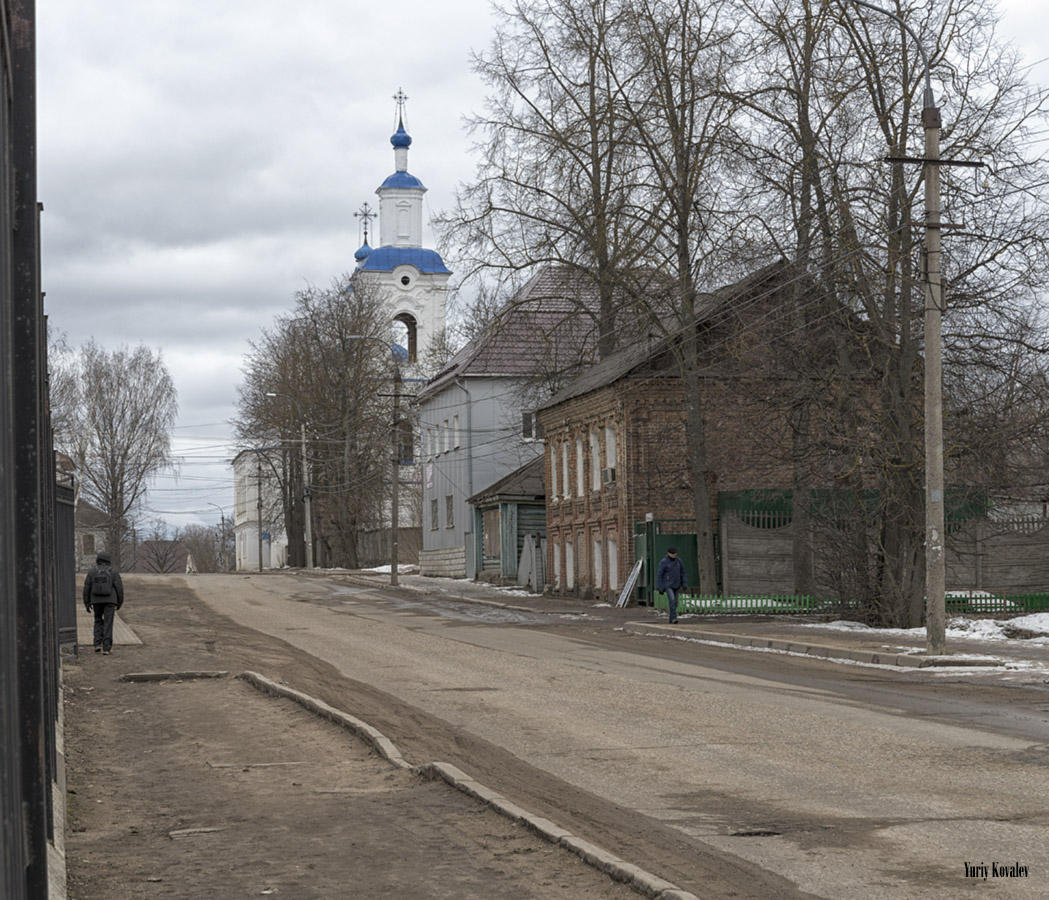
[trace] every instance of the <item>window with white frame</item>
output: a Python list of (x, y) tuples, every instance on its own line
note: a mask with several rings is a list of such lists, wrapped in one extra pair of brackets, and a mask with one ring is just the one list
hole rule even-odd
[(609, 538), (607, 542), (608, 585), (610, 590), (615, 591), (619, 589), (618, 574), (618, 555), (617, 540), (614, 538)]
[(598, 492), (601, 488), (601, 472), (600, 439), (598, 430), (592, 430), (589, 435), (590, 445), (591, 467), (591, 489)]
[(567, 440), (561, 445), (562, 455), (562, 491), (564, 499), (568, 499), (570, 496), (569, 461), (569, 444)]
[(565, 547), (565, 578), (566, 588), (570, 590), (574, 588), (575, 578), (574, 545), (572, 542), (566, 542)]
[(584, 463), (584, 451), (582, 437), (576, 439), (576, 496), (582, 498), (585, 494)]
[(439, 455), (440, 451), (441, 431), (439, 422), (435, 427), (433, 455)]
[(592, 542), (592, 582), (594, 589), (601, 590), (603, 586), (603, 563), (602, 542), (600, 538), (594, 538)]
[(561, 564), (560, 543), (556, 541), (553, 544), (553, 570), (555, 589), (561, 589)]
[(443, 420), (443, 427), (444, 435), (442, 447), (442, 452), (447, 452), (450, 448), (450, 442), (451, 438), (450, 431), (449, 420)]
[(557, 500), (559, 496), (558, 491), (558, 467), (557, 448), (551, 444), (549, 451), (551, 480), (551, 500)]
[(606, 468), (611, 470), (609, 481), (615, 481), (615, 474), (617, 467), (617, 445), (616, 432), (614, 426), (605, 426), (605, 453), (606, 459), (605, 464)]
[(454, 449), (460, 449), (460, 436), (459, 417), (456, 413), (453, 418), (454, 440)]

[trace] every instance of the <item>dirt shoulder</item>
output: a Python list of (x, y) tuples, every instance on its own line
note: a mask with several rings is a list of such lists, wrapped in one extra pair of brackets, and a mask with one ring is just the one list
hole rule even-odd
[(297, 668), (282, 643), (230, 631), (186, 589), (161, 580), (129, 579), (128, 602), (121, 614), (144, 643), (117, 646), (111, 658), (87, 652), (65, 664), (65, 732), (68, 794), (67, 853), (69, 896), (75, 900), (283, 896), (306, 900), (350, 896), (416, 898), (628, 898), (638, 894), (439, 781), (430, 781), (391, 766), (347, 731), (315, 717), (289, 701), (267, 697), (236, 678), (136, 683), (121, 680), (122, 675), (138, 672), (243, 671), (246, 656), (276, 679)]

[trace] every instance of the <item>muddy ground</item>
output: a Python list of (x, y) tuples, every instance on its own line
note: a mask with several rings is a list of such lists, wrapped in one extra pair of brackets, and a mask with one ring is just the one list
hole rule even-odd
[[(564, 898), (570, 900), (637, 898), (638, 894), (450, 787), (392, 767), (350, 733), (311, 715), (290, 701), (267, 697), (236, 678), (137, 683), (120, 680), (127, 673), (256, 670), (276, 680), (292, 679), (298, 689), (328, 694), (328, 701), (346, 700), (353, 686), (343, 683), (326, 667), (277, 640), (239, 629), (212, 613), (178, 582), (128, 578), (128, 602), (120, 614), (144, 643), (116, 646), (113, 656), (95, 655), (89, 646), (64, 665), (68, 888), (72, 900), (206, 900), (272, 896), (305, 900), (360, 897), (433, 898)], [(333, 704), (360, 716), (352, 701)]]

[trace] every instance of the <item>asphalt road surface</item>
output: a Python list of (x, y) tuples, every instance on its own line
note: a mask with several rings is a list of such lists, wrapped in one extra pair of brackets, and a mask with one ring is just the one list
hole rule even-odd
[(702, 897), (819, 897), (845, 900), (956, 898), (976, 889), (1001, 897), (1049, 897), (1049, 692), (910, 671), (901, 672), (653, 639), (622, 632), (613, 615), (578, 606), (567, 612), (506, 610), (440, 598), (398, 596), (383, 588), (284, 575), (173, 578), (232, 624), (228, 640), (243, 643), (246, 668), (251, 666), (249, 633), (279, 638), (304, 659), (321, 662), (262, 672), (370, 722), (395, 742), (410, 763), (449, 762), (523, 806)]

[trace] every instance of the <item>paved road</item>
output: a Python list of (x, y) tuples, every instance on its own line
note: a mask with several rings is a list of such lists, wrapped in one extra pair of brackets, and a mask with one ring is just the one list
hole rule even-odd
[[(748, 863), (802, 893), (839, 900), (887, 898), (954, 898), (983, 880), (967, 877), (966, 866), (987, 866), (995, 897), (1049, 896), (1049, 858), (1044, 841), (1049, 818), (1049, 696), (999, 688), (979, 691), (924, 673), (866, 670), (822, 662), (657, 641), (616, 631), (602, 618), (474, 607), (444, 599), (426, 603), (386, 595), (381, 589), (276, 575), (247, 577), (198, 576), (186, 581), (203, 601), (241, 626), (272, 635), (329, 664), (345, 678), (372, 687), (422, 715), (391, 716), (381, 727), (401, 747), (413, 747), (414, 731), (442, 723), (463, 741), (474, 737), (565, 784), (667, 827), (700, 854), (737, 862), (744, 878)], [(1027, 876), (993, 877), (992, 863), (1026, 867)], [(1018, 715), (998, 716), (995, 704), (1015, 702)], [(563, 815), (571, 817), (573, 800), (565, 795)]]

